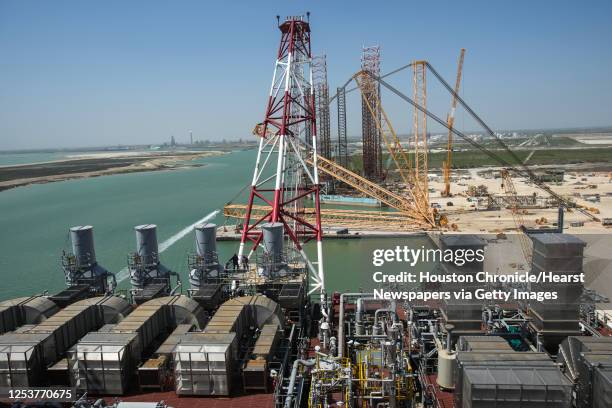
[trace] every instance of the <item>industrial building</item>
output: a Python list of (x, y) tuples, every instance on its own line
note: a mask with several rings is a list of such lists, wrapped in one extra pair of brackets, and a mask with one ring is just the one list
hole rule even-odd
[[(135, 226), (136, 249), (127, 255), (130, 290), (118, 290), (116, 276), (97, 262), (93, 226), (70, 227), (71, 251), (60, 256), (66, 289), (56, 294), (19, 298), (0, 302), (0, 387), (70, 387), (78, 392), (74, 407), (152, 408), (193, 406), (356, 407), (516, 408), (527, 407), (574, 408), (612, 406), (612, 313), (586, 298), (584, 283), (531, 282), (527, 291), (557, 293), (555, 300), (479, 301), (472, 296), (485, 287), (481, 284), (448, 285), (445, 289), (462, 291), (473, 297), (418, 302), (379, 298), (368, 292), (333, 293), (326, 288), (323, 228), (330, 221), (397, 231), (431, 232), (432, 241), (443, 251), (481, 251), (491, 242), (479, 236), (458, 233), (439, 206), (430, 202), (427, 119), (447, 127), (449, 140), (443, 174), (445, 182), (444, 197), (451, 197), (452, 136), (466, 138), (484, 153), (500, 160), (504, 168), (500, 173), (506, 194), (487, 201), (512, 211), (529, 275), (547, 272), (554, 277), (578, 276), (583, 272), (586, 242), (563, 231), (564, 208), (594, 216), (556, 193), (522, 161), (514, 165), (453, 127), (454, 107), (467, 105), (458, 94), (465, 49), (461, 51), (456, 85), (452, 88), (426, 60), (415, 60), (400, 70), (411, 69), (412, 98), (386, 83), (380, 70), (380, 47), (364, 47), (361, 70), (334, 94), (329, 96), (326, 59), (312, 56), (310, 16), (291, 16), (279, 22), (280, 39), (265, 116), (253, 131), (259, 142), (246, 204), (227, 204), (225, 216), (240, 219), (238, 251), (227, 266), (218, 261), (217, 224), (203, 223), (193, 227), (193, 251), (184, 259), (189, 267), (188, 286), (184, 288), (178, 273), (163, 264), (154, 223)], [(526, 229), (518, 207), (535, 205), (535, 196), (518, 196), (512, 177), (526, 177), (560, 207), (557, 228)], [(346, 94), (356, 89), (361, 97), (362, 167), (358, 172), (348, 169)], [(414, 107), (411, 142), (402, 144), (381, 104), (382, 88), (393, 92)], [(323, 178), (364, 195), (347, 201), (386, 207), (390, 211), (321, 210), (321, 202), (341, 197), (323, 192)], [(452, 114), (444, 121), (427, 110), (426, 77), (430, 74), (452, 94)], [(484, 269), (484, 261), (470, 261), (460, 265), (442, 260), (435, 265), (436, 275), (473, 275)], [(338, 140), (334, 148), (330, 127), (330, 108), (337, 104)], [(394, 167), (389, 173), (383, 167), (383, 149)], [(491, 136), (498, 136), (470, 109)], [(436, 291), (443, 284), (435, 284), (418, 289)], [(497, 290), (511, 291), (517, 288), (501, 285)], [(349, 279), (355, 271), (343, 271)]]

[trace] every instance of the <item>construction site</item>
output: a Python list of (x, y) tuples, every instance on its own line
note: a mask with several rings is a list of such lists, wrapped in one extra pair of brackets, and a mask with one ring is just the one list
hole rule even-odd
[[(83, 408), (239, 407), (251, 405), (280, 408), (374, 407), (497, 408), (603, 408), (612, 406), (612, 321), (610, 263), (587, 264), (593, 252), (611, 243), (606, 233), (612, 225), (612, 167), (603, 163), (533, 166), (541, 136), (511, 142), (491, 127), (461, 95), (462, 75), (470, 52), (460, 48), (454, 80), (448, 82), (423, 56), (384, 72), (380, 45), (361, 49), (361, 65), (339, 86), (329, 86), (326, 56), (313, 53), (319, 48), (316, 27), (309, 14), (278, 19), (278, 42), (270, 45), (270, 58), (251, 63), (275, 63), (263, 118), (251, 131), (259, 147), (245, 193), (225, 206), (226, 227), (204, 222), (192, 229), (194, 251), (187, 256), (189, 283), (163, 264), (155, 223), (135, 226), (136, 249), (128, 254), (129, 290), (118, 290), (116, 274), (97, 262), (92, 225), (69, 227), (71, 249), (59, 257), (66, 290), (7, 300), (0, 303), (0, 389), (70, 389), (75, 396), (56, 405)], [(550, 281), (533, 281), (528, 285), (505, 283), (429, 283), (417, 288), (398, 282), (384, 286), (387, 290), (460, 291), (475, 294), (482, 291), (555, 293), (555, 299), (459, 300), (453, 298), (418, 301), (376, 296), (377, 291), (331, 292), (326, 286), (325, 241), (329, 239), (417, 234), (425, 234), (433, 247), (445, 251), (481, 251), (483, 258), (460, 264), (442, 260), (432, 269), (432, 275), (473, 277), (479, 272), (548, 274)], [(433, 83), (445, 93), (449, 111), (443, 118), (431, 111)], [(217, 240), (236, 240), (236, 253), (227, 265), (220, 261)], [(392, 119), (384, 107), (387, 97), (401, 102), (406, 114)], [(459, 130), (455, 120), (459, 111), (479, 127), (478, 133)], [(456, 162), (466, 151), (493, 164), (464, 166)], [(360, 139), (348, 137), (353, 121), (360, 121)], [(595, 267), (600, 281), (577, 279)], [(409, 134), (396, 132), (395, 122), (408, 124)], [(355, 270), (341, 270), (342, 278), (355, 279)], [(404, 88), (391, 84), (399, 76)], [(15, 404), (1, 395), (0, 402)]]

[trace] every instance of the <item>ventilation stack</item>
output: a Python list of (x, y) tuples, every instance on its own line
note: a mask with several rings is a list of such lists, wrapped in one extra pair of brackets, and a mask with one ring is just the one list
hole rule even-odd
[(258, 260), (257, 270), (259, 274), (271, 278), (278, 276), (287, 267), (287, 263), (283, 258), (283, 237), (284, 227), (282, 223), (276, 222), (263, 224), (261, 227), (263, 234), (264, 253), (262, 259)]
[[(65, 275), (66, 284), (70, 289), (78, 286), (87, 285), (90, 293), (99, 294), (105, 294), (113, 291), (116, 284), (115, 276), (97, 263), (94, 245), (93, 230), (93, 226), (76, 226), (69, 229), (72, 245), (72, 253), (62, 255), (62, 265)], [(109, 285), (109, 277), (113, 279)]]
[[(443, 301), (440, 309), (444, 324), (443, 328), (451, 324), (453, 328), (452, 334), (448, 334), (451, 338), (451, 346), (459, 336), (468, 336), (482, 334), (483, 330), (481, 326), (483, 303), (474, 298), (474, 294), (483, 284), (475, 283), (446, 283), (443, 290), (453, 291), (463, 290), (472, 293), (472, 299), (457, 299), (453, 297)], [(462, 234), (455, 235), (445, 235), (440, 238), (440, 247), (443, 252), (451, 250), (455, 253), (462, 250), (483, 251), (486, 245), (486, 241), (476, 235)], [(475, 260), (461, 265), (450, 262), (441, 262), (439, 274), (454, 275), (473, 275), (484, 270), (483, 262)], [(426, 287), (430, 290), (442, 290), (441, 288)]]
[(189, 278), (192, 291), (198, 291), (205, 283), (218, 283), (222, 269), (218, 261), (218, 255), (216, 247), (216, 225), (211, 223), (204, 223), (195, 226), (196, 254), (189, 258), (190, 272)]
[(195, 239), (196, 253), (189, 256), (188, 261), (190, 269), (189, 277), (190, 287), (189, 294), (195, 300), (206, 310), (213, 310), (222, 302), (223, 288), (222, 276), (223, 268), (218, 261), (218, 255), (216, 245), (216, 232), (217, 228), (216, 224), (208, 223), (203, 223), (195, 226)]
[[(532, 318), (530, 325), (537, 334), (538, 347), (542, 347), (552, 354), (556, 354), (560, 343), (567, 337), (581, 334), (580, 325), (580, 300), (584, 287), (583, 283), (556, 283), (547, 281), (531, 283), (531, 292), (557, 292), (557, 300), (530, 301), (529, 312)], [(554, 275), (578, 277), (583, 271), (583, 251), (586, 243), (573, 235), (557, 233), (531, 234), (533, 245), (533, 255), (531, 273), (537, 275), (541, 272), (550, 273)]]
[(156, 297), (168, 295), (171, 290), (171, 286), (170, 275), (177, 275), (159, 262), (159, 253), (156, 229), (156, 225), (152, 224), (143, 224), (135, 227), (136, 237), (136, 251), (128, 256), (128, 264), (132, 289), (132, 293), (135, 303), (139, 304)]

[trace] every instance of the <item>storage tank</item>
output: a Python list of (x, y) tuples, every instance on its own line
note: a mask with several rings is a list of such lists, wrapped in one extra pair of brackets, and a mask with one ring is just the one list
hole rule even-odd
[(454, 389), (454, 378), (453, 373), (454, 369), (454, 365), (456, 358), (456, 352), (443, 349), (438, 349), (438, 371), (437, 382), (440, 387), (445, 390), (450, 390)]

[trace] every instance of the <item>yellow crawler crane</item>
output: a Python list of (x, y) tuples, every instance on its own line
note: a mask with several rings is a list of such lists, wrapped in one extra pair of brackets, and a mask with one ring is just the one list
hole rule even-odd
[[(362, 94), (362, 98), (374, 118), (377, 127), (380, 133), (392, 160), (399, 173), (401, 179), (406, 186), (408, 191), (408, 199), (413, 210), (421, 219), (424, 222), (433, 226), (435, 225), (434, 214), (430, 211), (427, 190), (427, 165), (426, 142), (424, 155), (419, 151), (420, 157), (415, 156), (415, 167), (412, 169), (409, 155), (404, 149), (378, 97), (370, 98), (365, 97), (368, 81), (371, 80), (370, 74), (365, 71), (361, 71), (356, 74), (353, 77)], [(424, 186), (421, 178), (424, 170), (425, 176), (425, 181)], [(380, 118), (373, 113), (380, 112)], [(419, 166), (417, 172), (417, 162)]]
[[(370, 229), (394, 231), (421, 231), (432, 227), (416, 223), (401, 212), (365, 211), (330, 209), (321, 209), (321, 219), (323, 224), (339, 227), (365, 230)], [(246, 210), (246, 206), (241, 204), (227, 204), (224, 208), (224, 216), (228, 218), (243, 219)], [(252, 208), (252, 217), (258, 216), (261, 217), (270, 212), (270, 207), (262, 205), (254, 205)], [(306, 207), (300, 215), (308, 222), (314, 222), (314, 209)]]
[[(323, 209), (321, 213), (322, 223), (341, 227), (397, 231), (402, 230), (406, 231), (431, 229), (436, 227), (433, 217), (428, 212), (428, 204), (422, 205), (422, 210), (416, 208), (414, 200), (389, 190), (365, 178), (326, 158), (318, 156), (318, 169), (323, 172), (352, 187), (356, 190), (398, 211), (398, 212), (367, 211), (347, 210), (331, 210)], [(405, 163), (409, 163), (407, 154), (402, 148), (389, 120), (383, 110), (384, 122), (389, 124), (389, 134), (385, 133), (386, 139), (397, 144), (392, 153), (396, 158), (401, 155)], [(246, 206), (238, 204), (227, 204), (224, 208), (224, 217), (242, 219), (246, 210)], [(253, 206), (253, 215), (263, 214), (270, 209), (265, 206)], [(260, 137), (264, 136), (262, 124), (257, 124), (253, 130), (253, 134)], [(300, 216), (309, 221), (313, 215), (306, 207)], [(403, 168), (406, 182), (410, 180), (406, 172), (410, 170), (405, 164)], [(312, 166), (311, 156), (307, 154), (305, 161)], [(446, 218), (442, 217), (442, 227)], [(376, 126), (381, 126), (380, 121)]]
[[(414, 158), (414, 194), (418, 203), (427, 205), (427, 211), (429, 206), (428, 175), (428, 161), (427, 130), (427, 116), (425, 112), (414, 107), (413, 116)], [(425, 110), (427, 107), (426, 76), (427, 66), (427, 61), (414, 61), (412, 65), (413, 71), (413, 101)]]
[(453, 133), (454, 119), (457, 103), (457, 96), (460, 89), (465, 49), (461, 48), (458, 64), (457, 74), (453, 97), (452, 95), (451, 109), (447, 118), (448, 129), (447, 150), (447, 156), (446, 160), (443, 164), (444, 188), (442, 192), (443, 197), (451, 197), (450, 182), (450, 177), (452, 162), (452, 153)]
[(509, 170), (507, 169), (501, 170), (502, 188), (509, 197), (510, 201), (510, 210), (515, 224), (518, 230), (521, 247), (524, 256), (528, 266), (531, 265), (533, 250), (531, 241), (527, 235), (523, 232), (522, 228), (525, 224), (523, 216), (519, 207), (519, 201), (517, 197), (517, 192), (515, 187)]

